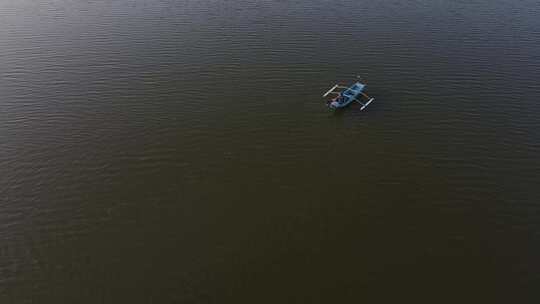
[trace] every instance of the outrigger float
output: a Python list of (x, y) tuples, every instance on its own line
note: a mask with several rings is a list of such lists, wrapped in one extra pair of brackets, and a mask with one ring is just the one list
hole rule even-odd
[[(360, 110), (364, 110), (374, 99), (365, 94), (363, 91), (365, 89), (366, 85), (360, 82), (357, 82), (349, 87), (341, 86), (337, 84), (324, 94), (323, 97), (326, 97), (330, 94), (337, 94), (337, 96), (327, 101), (327, 106), (332, 109), (336, 109), (345, 107), (354, 101), (355, 101), (362, 105)], [(336, 92), (335, 89), (343, 89), (343, 90)], [(363, 96), (366, 100), (360, 100)]]

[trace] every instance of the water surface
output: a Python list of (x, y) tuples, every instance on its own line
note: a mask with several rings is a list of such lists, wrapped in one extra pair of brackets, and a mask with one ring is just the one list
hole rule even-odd
[[(0, 0), (0, 299), (2, 303), (331, 303), (398, 301), (409, 298), (438, 302), (447, 299), (501, 300), (524, 303), (538, 296), (540, 240), (540, 115), (540, 5), (533, 0), (413, 1), (293, 0), (221, 1), (110, 0), (106, 1), (58, 0)], [(361, 74), (375, 100), (364, 112), (356, 106), (334, 113), (325, 108), (321, 95), (337, 81), (349, 82)]]

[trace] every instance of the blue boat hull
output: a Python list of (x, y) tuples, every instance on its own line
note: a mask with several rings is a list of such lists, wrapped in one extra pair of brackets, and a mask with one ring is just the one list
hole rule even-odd
[(349, 87), (347, 89), (340, 93), (340, 95), (333, 99), (328, 105), (330, 108), (335, 109), (342, 108), (347, 106), (351, 103), (356, 100), (357, 97), (361, 94), (365, 87), (365, 85), (359, 82), (356, 82), (356, 83)]

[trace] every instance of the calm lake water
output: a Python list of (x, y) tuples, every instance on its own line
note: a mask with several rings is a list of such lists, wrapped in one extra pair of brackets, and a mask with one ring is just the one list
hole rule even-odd
[[(104, 0), (0, 0), (0, 303), (398, 303), (405, 299), (465, 302), (499, 300), (508, 303), (527, 303), (540, 296), (540, 3), (533, 0), (412, 1), (398, 0), (363, 1), (357, 0)], [(320, 96), (336, 82), (349, 82), (361, 74), (375, 100), (364, 112), (356, 105), (333, 114)]]

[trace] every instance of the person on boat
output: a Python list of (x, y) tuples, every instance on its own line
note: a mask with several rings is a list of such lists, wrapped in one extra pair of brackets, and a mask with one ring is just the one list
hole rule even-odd
[(338, 96), (332, 100), (335, 101), (339, 103), (343, 103), (342, 102), (344, 98), (344, 97), (340, 95)]

